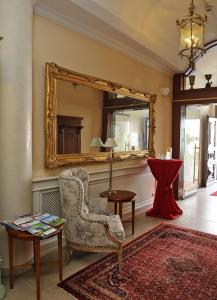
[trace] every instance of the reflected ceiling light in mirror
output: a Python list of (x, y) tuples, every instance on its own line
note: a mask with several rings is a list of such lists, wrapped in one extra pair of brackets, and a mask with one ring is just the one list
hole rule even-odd
[(195, 12), (195, 6), (193, 0), (191, 0), (191, 3), (189, 9), (189, 15), (186, 16), (181, 20), (180, 21), (177, 19), (176, 23), (180, 31), (180, 49), (179, 54), (181, 58), (185, 57), (187, 59), (188, 63), (188, 67), (194, 69), (194, 61), (196, 57), (196, 56), (201, 55), (201, 56), (205, 53), (204, 42), (204, 36), (205, 24), (207, 21), (207, 17), (206, 15), (203, 17)]
[(113, 155), (113, 149), (116, 147), (118, 147), (118, 145), (114, 138), (107, 138), (106, 143), (105, 141), (104, 147), (110, 148), (109, 163), (110, 168), (109, 171), (109, 188), (107, 192), (109, 196), (110, 195), (111, 195), (116, 192), (112, 190), (112, 171)]
[(101, 149), (99, 148), (105, 145), (103, 144), (102, 141), (100, 137), (94, 137), (89, 145), (91, 147), (96, 147), (97, 152)]

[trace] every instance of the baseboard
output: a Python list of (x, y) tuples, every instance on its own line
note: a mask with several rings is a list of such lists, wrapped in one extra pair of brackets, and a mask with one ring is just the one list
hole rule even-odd
[[(135, 215), (137, 215), (141, 213), (151, 207), (152, 202), (153, 204), (153, 200), (152, 198), (147, 200), (141, 203), (140, 201), (137, 205), (136, 203), (135, 211)], [(127, 207), (129, 208), (123, 209), (123, 217), (128, 218), (130, 217), (132, 212), (131, 207)]]

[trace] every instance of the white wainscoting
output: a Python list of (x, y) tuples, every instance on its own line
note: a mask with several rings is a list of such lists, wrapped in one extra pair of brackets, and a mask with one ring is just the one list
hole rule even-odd
[[(149, 169), (147, 166), (119, 168), (113, 169), (113, 189), (120, 189), (133, 191), (137, 194), (136, 201), (136, 214), (147, 209), (152, 204), (153, 200), (152, 198), (154, 190), (154, 181)], [(61, 216), (61, 210), (59, 190), (58, 181), (58, 177), (46, 177), (42, 178), (33, 178), (33, 209), (34, 213), (45, 212), (49, 212)], [(89, 198), (100, 198), (99, 195), (101, 191), (108, 189), (108, 179), (109, 174), (107, 169), (90, 173), (89, 188)], [(41, 246), (41, 252), (42, 256), (53, 252), (57, 247), (55, 238), (44, 240)], [(123, 207), (123, 213), (124, 217), (130, 216), (131, 210), (131, 203), (126, 203)], [(111, 206), (111, 211), (114, 209)]]

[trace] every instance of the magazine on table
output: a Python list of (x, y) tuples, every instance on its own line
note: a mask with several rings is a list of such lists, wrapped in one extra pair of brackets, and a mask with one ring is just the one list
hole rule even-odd
[(34, 215), (25, 215), (27, 216), (22, 216), (11, 220), (12, 224), (14, 224), (18, 226), (22, 226), (22, 224), (26, 223), (33, 220), (34, 219)]
[(0, 224), (6, 227), (11, 228), (15, 230), (25, 231), (25, 229), (19, 226), (20, 221), (22, 223), (25, 218), (27, 221), (32, 219), (32, 215), (31, 217), (28, 213), (28, 215), (25, 215), (13, 218), (13, 219), (2, 221), (0, 221)]
[(11, 228), (15, 230), (27, 231), (34, 235), (42, 237), (46, 237), (58, 231), (58, 228), (55, 228), (55, 226), (59, 226), (65, 222), (65, 219), (63, 219), (57, 216), (47, 213), (45, 214), (38, 214), (26, 215), (14, 218), (14, 219), (4, 221), (0, 221), (0, 224), (9, 228)]
[(30, 233), (37, 236), (42, 237), (46, 237), (58, 231), (57, 229), (38, 220), (34, 220), (34, 219), (25, 223), (22, 223), (20, 226)]
[(11, 220), (7, 220), (3, 221), (0, 221), (0, 224), (6, 227), (16, 230), (25, 231), (25, 229), (20, 227), (21, 226), (18, 226), (12, 223)]
[(40, 215), (35, 218), (38, 220), (39, 220), (44, 223), (55, 227), (60, 225), (64, 223), (65, 221), (65, 219), (59, 217), (48, 213), (46, 213), (41, 215)]

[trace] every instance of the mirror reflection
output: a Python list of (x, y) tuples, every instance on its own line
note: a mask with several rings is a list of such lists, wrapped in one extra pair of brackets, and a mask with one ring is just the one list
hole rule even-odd
[(148, 133), (149, 115), (149, 108), (147, 107), (146, 109), (132, 110), (123, 110), (114, 112), (114, 137), (118, 145), (113, 151), (126, 151), (137, 150), (148, 149), (148, 137), (149, 131)]
[(99, 89), (72, 82), (61, 80), (56, 80), (56, 94), (57, 102), (56, 106), (57, 126), (57, 143), (56, 148), (57, 154), (73, 154), (86, 153), (100, 151), (106, 151), (106, 148), (100, 147), (93, 147), (91, 143), (93, 139), (99, 137), (104, 143), (108, 137), (114, 137), (118, 145), (113, 151), (125, 151), (149, 149), (149, 108), (150, 104), (141, 100), (124, 96), (124, 95), (103, 91)]

